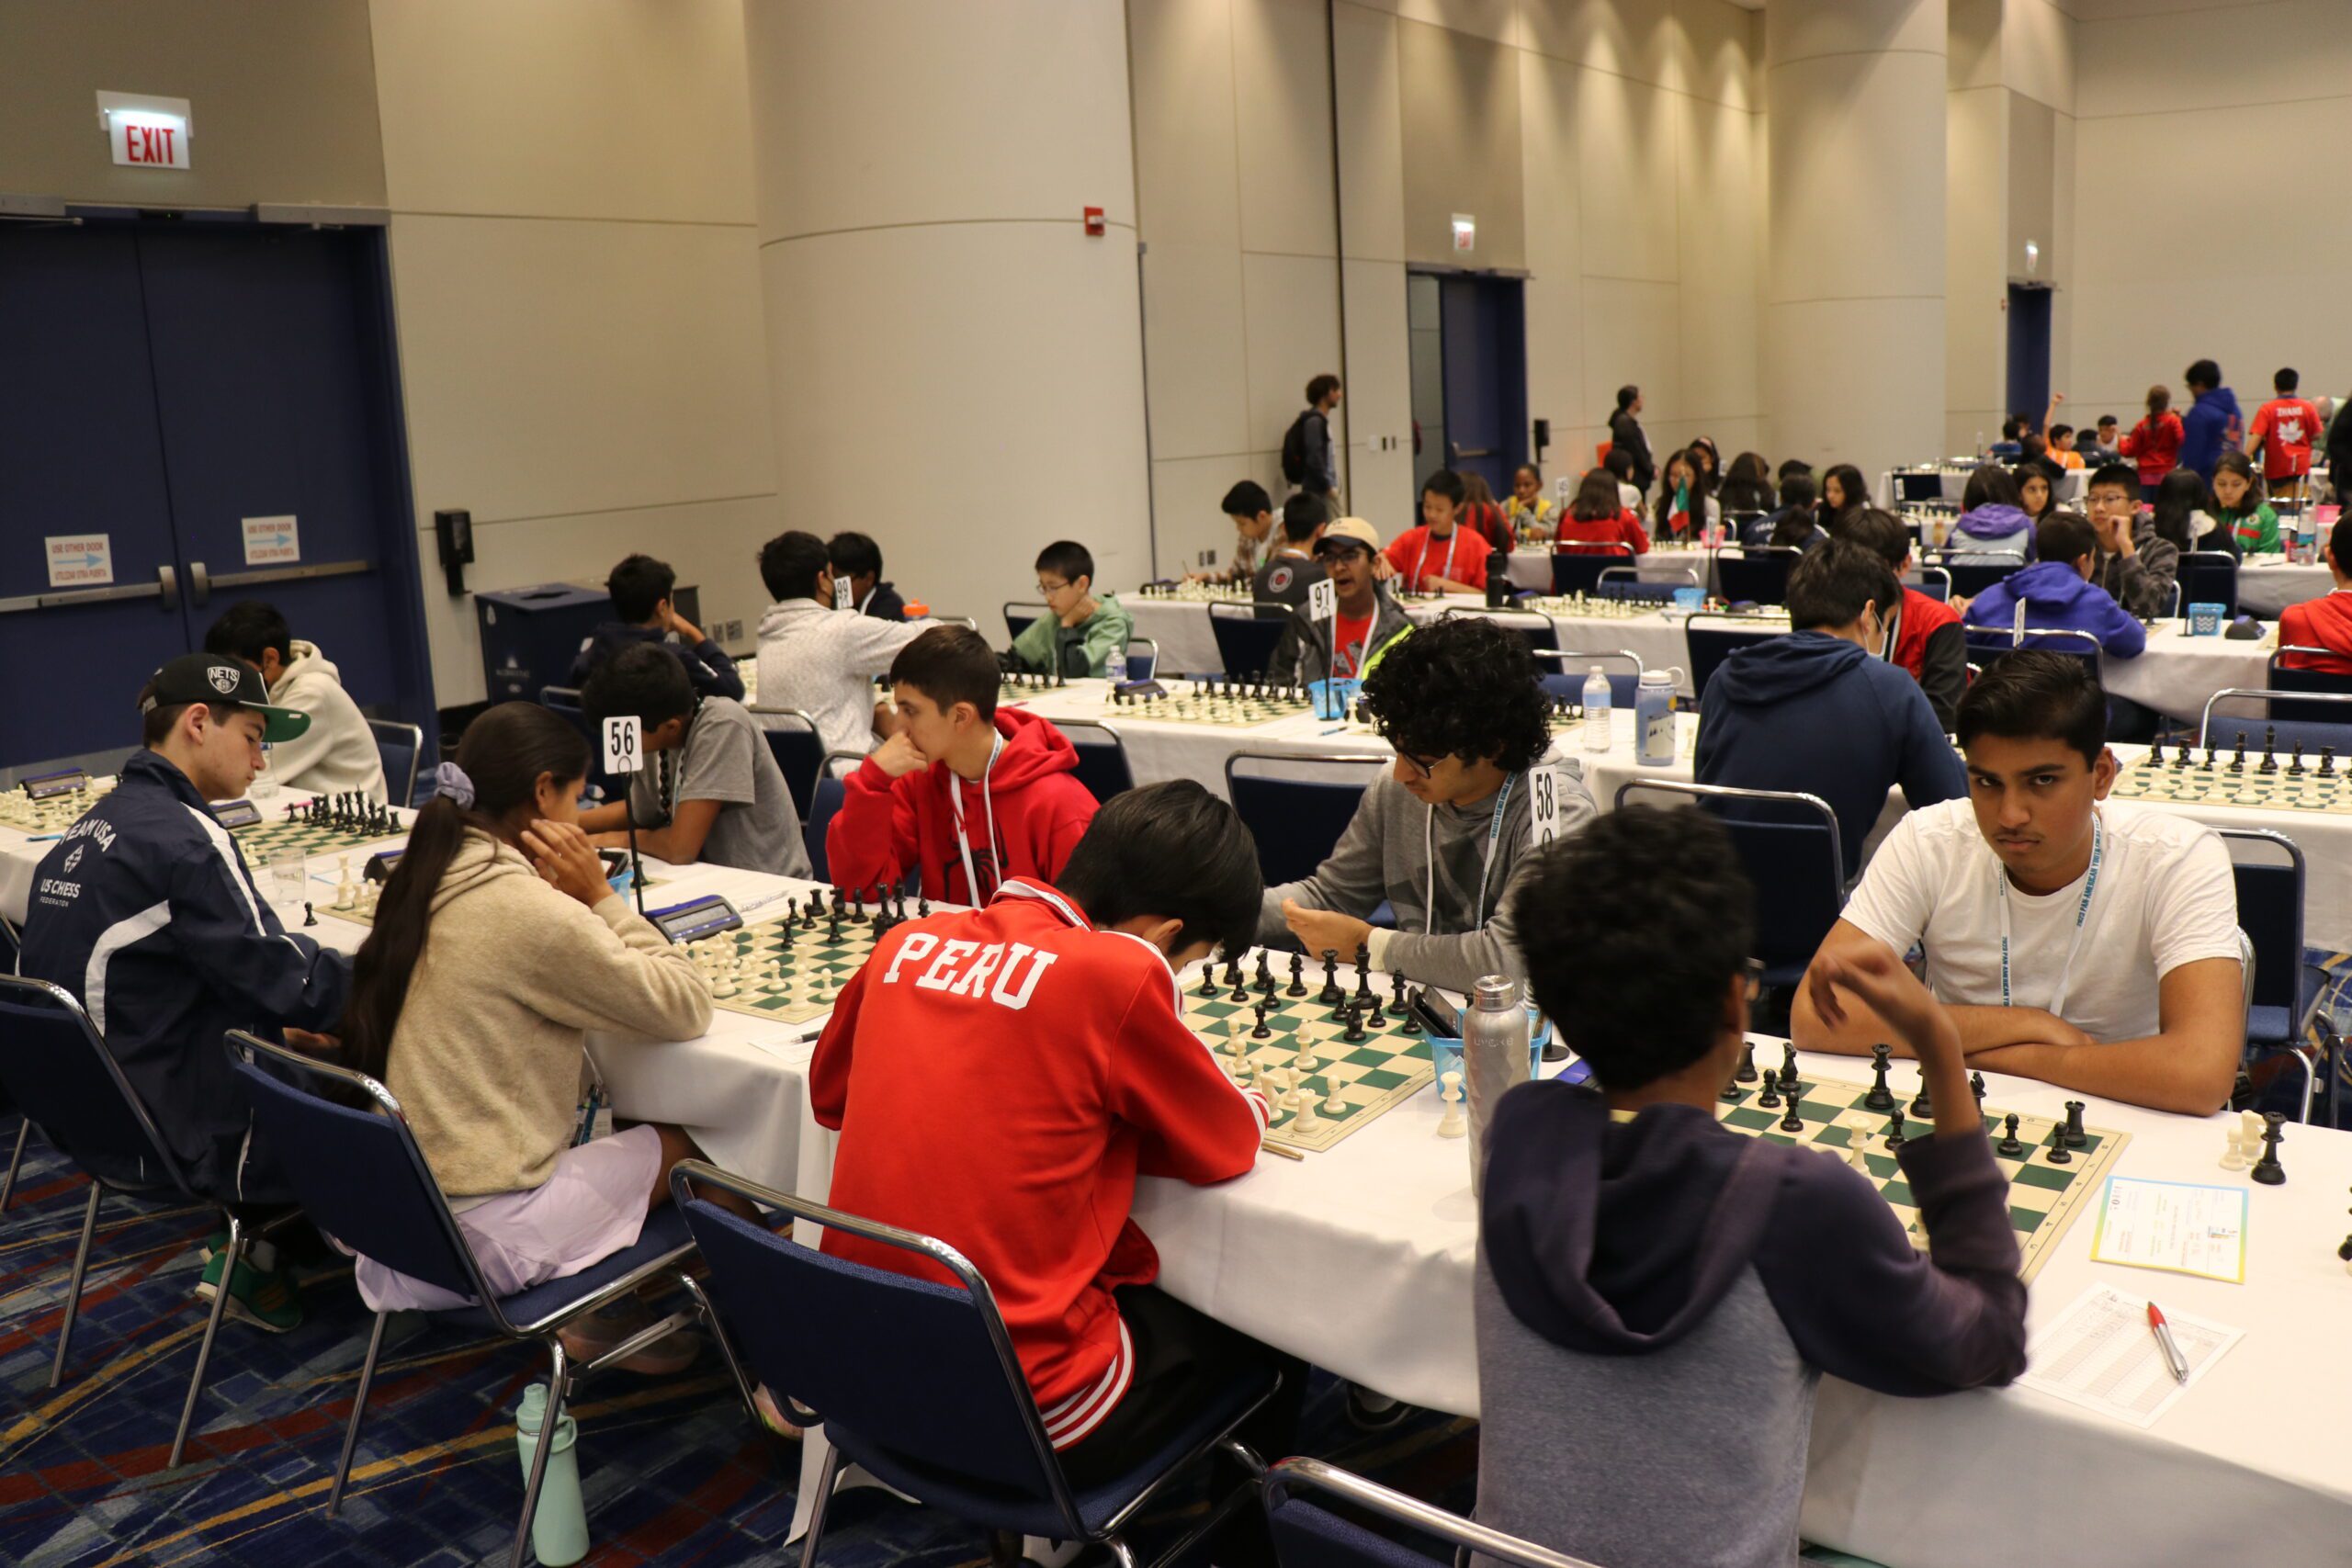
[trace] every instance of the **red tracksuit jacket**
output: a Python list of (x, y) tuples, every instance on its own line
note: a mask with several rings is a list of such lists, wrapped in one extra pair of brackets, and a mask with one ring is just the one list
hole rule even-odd
[[(1055, 1447), (1067, 1448), (1092, 1432), (1129, 1387), (1136, 1358), (1111, 1291), (1157, 1278), (1158, 1255), (1128, 1214), (1138, 1174), (1215, 1184), (1251, 1169), (1269, 1114), (1261, 1096), (1229, 1080), (1205, 1043), (1182, 1024), (1177, 982), (1163, 955), (1136, 937), (1094, 930), (1070, 899), (1041, 883), (1015, 877), (982, 909), (917, 919), (888, 933), (842, 994), (810, 1063), (809, 1093), (815, 1119), (840, 1133), (830, 1190), (833, 1207), (944, 1240), (973, 1262), (993, 1292)], [(825, 1251), (865, 1265), (945, 1280), (944, 1273), (909, 1254), (828, 1231)]]
[[(828, 873), (837, 887), (860, 890), (896, 885), (907, 870), (920, 868), (922, 894), (933, 899), (970, 905), (983, 903), (1008, 876), (1023, 874), (1050, 880), (1058, 874), (1092, 818), (1098, 802), (1075, 775), (1076, 750), (1052, 723), (1024, 710), (1000, 707), (992, 722), (1004, 741), (983, 784), (963, 783), (942, 762), (893, 779), (869, 758), (844, 783), (844, 800), (827, 831)], [(978, 888), (966, 878), (965, 853), (968, 850)]]

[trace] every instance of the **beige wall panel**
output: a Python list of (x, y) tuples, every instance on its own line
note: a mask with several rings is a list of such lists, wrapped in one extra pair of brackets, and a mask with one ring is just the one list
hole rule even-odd
[(1947, 85), (1953, 89), (1996, 86), (2002, 84), (2002, 33), (2004, 0), (1948, 0), (1947, 48)]
[(1374, 451), (1360, 446), (1351, 451), (1351, 505), (1353, 514), (1363, 516), (1375, 527), (1385, 546), (1419, 523), (1412, 451), (1408, 439), (1392, 449)]
[[(2077, 270), (2075, 255), (2077, 123), (2072, 116), (2062, 114), (2054, 117), (2052, 187), (2053, 194), (2055, 260), (2044, 269), (2055, 286), (2052, 331), (2052, 384), (2054, 390), (2067, 391), (2073, 381), (2073, 321)], [(2077, 423), (2071, 409), (2061, 415), (2066, 423)]]
[[(1242, 264), (1249, 382), (1249, 446), (1277, 448), (1292, 419), (1304, 408), (1304, 388), (1313, 375), (1340, 371), (1338, 266), (1335, 260), (1245, 254)], [(1334, 430), (1334, 440), (1348, 438), (1343, 407), (1341, 427)]]
[(1143, 261), (1143, 298), (1153, 457), (1155, 460), (1233, 454), (1267, 442), (1265, 433), (1250, 431), (1246, 423), (1248, 377), (1240, 254), (1233, 249), (1154, 241)]
[[(493, 590), (561, 580), (601, 582), (612, 564), (633, 551), (652, 549), (676, 568), (681, 583), (698, 585), (707, 630), (717, 636), (716, 623), (733, 617), (745, 621), (744, 637), (730, 651), (752, 652), (756, 618), (768, 602), (754, 566), (760, 545), (789, 525), (826, 527), (825, 519), (787, 518), (771, 495), (744, 500), (648, 507), (477, 526), (476, 561), (467, 571), (469, 589)], [(484, 700), (477, 612), (471, 597), (452, 597), (441, 590), (430, 526), (419, 529), (418, 552), (427, 570), (424, 604), (436, 704), (451, 706)], [(933, 579), (919, 567), (914, 542), (886, 519), (863, 523), (885, 550), (886, 568), (910, 599), (922, 598)], [(419, 501), (426, 518), (435, 501), (420, 491)], [(439, 498), (441, 505), (463, 504), (463, 496)]]
[[(2012, 92), (2008, 96), (2007, 193), (2008, 231), (2004, 265), (2008, 276), (2051, 278), (2058, 255), (2054, 199), (2055, 113), (2041, 102)], [(2032, 241), (2040, 253), (2030, 266), (2024, 246)]]
[(1399, 17), (1503, 44), (1515, 45), (1521, 42), (1519, 13), (1521, 0), (1396, 0), (1391, 7)]
[(1759, 107), (1763, 101), (1758, 73), (1758, 62), (1749, 42), (1755, 14), (1720, 0), (1673, 0), (1674, 28), (1669, 35), (1672, 65), (1668, 83), (1697, 98), (1747, 111)]
[[(1157, 542), (1157, 565), (1150, 576), (1176, 576), (1199, 568), (1201, 552), (1215, 550), (1218, 566), (1231, 562), (1236, 542), (1235, 531), (1219, 507), (1226, 491), (1236, 482), (1250, 478), (1264, 486), (1274, 503), (1277, 533), (1285, 487), (1281, 479), (1278, 450), (1239, 456), (1154, 460), (1152, 467), (1152, 506)], [(983, 619), (992, 641), (1002, 635), (1001, 620)], [(1125, 592), (1142, 576), (1103, 585)]]
[[(9, 0), (0, 6), (0, 190), (130, 205), (234, 208), (259, 202), (383, 206), (385, 184), (367, 0), (247, 0), (236, 6), (191, 6), (170, 0)], [(96, 91), (187, 97), (193, 121), (188, 171), (116, 167), (96, 114)]]
[[(1768, 300), (1942, 295), (1944, 265), (1942, 243), (1921, 242), (1942, 227), (1944, 201), (1940, 182), (1921, 174), (1946, 167), (1945, 73), (1941, 53), (1893, 52), (1874, 56), (1802, 59), (1773, 69), (1771, 90), (1804, 107), (1771, 119), (1772, 217)], [(1869, 209), (1869, 221), (1857, 221), (1858, 201)], [(1837, 224), (1835, 243), (1829, 243), (1826, 224)]]
[(750, 131), (741, 0), (386, 0), (370, 9), (390, 203), (407, 210), (752, 223)]
[(1948, 94), (1947, 268), (1946, 401), (1954, 416), (1978, 421), (1984, 409), (1996, 408), (2005, 397), (2006, 349), (2005, 182), (2007, 178), (2007, 90), (1998, 87)]
[(2288, 104), (2344, 95), (2352, 59), (2352, 26), (2342, 0), (2281, 0), (2278, 4), (2199, 9), (2177, 15), (2082, 23), (2076, 28), (2076, 85), (2074, 112), (2085, 118), (2121, 115), (2188, 116), (2205, 109), (2253, 104)]
[(1766, 400), (1773, 413), (1773, 460), (1799, 457), (1816, 466), (1849, 460), (1870, 475), (1936, 449), (1944, 435), (1945, 415), (1933, 392), (1943, 383), (1944, 313), (1939, 299), (1843, 299), (1769, 307), (1765, 316)]
[(1587, 72), (1577, 95), (1579, 132), (1577, 142), (1581, 208), (1583, 269), (1588, 277), (1671, 283), (1678, 276), (1679, 214), (1677, 203), (1679, 136), (1675, 96), (1660, 89), (1601, 72)]
[(399, 215), (390, 237), (413, 467), (421, 518), (436, 507), (470, 507), (478, 525), (503, 519), (713, 500), (774, 491), (777, 480), (766, 428), (767, 383), (755, 326), (762, 315), (755, 259), (748, 230), (686, 225), (571, 222)]
[[(1411, 459), (1411, 402), (1405, 269), (1397, 264), (1351, 259), (1344, 264), (1349, 386), (1343, 409), (1351, 443), (1348, 473), (1350, 507), (1382, 528), (1384, 539), (1404, 530), (1414, 502)], [(1385, 438), (1395, 441), (1394, 447), (1384, 451), (1376, 445)]]
[(2064, 114), (2075, 112), (2075, 22), (2050, 0), (2006, 0), (2002, 30), (2003, 79), (2012, 89)]
[(1233, 44), (1230, 0), (1129, 0), (1134, 88), (1134, 138), (1140, 235), (1154, 247), (1168, 242), (1237, 249), (1240, 242)]
[(1690, 406), (1681, 386), (1682, 293), (1675, 284), (1588, 276), (1584, 284), (1584, 328), (1585, 388), (1581, 406), (1585, 418), (1605, 422), (1620, 385), (1632, 383), (1642, 387), (1647, 410), (1644, 422), (1683, 418)]
[(763, 240), (899, 224), (1011, 220), (1080, 222), (1082, 206), (1102, 207), (1113, 224), (1134, 224), (1133, 164), (1126, 134), (1073, 134), (1073, 127), (1128, 127), (1127, 54), (1124, 6), (1054, 0), (754, 0), (744, 8), (756, 144), (797, 152), (756, 161)]
[(1400, 262), (1404, 256), (1404, 195), (1402, 110), (1396, 17), (1344, 0), (1333, 7), (1340, 138), (1340, 210), (1345, 255)]
[[(1406, 20), (1398, 28), (1403, 112), (1405, 254), (1411, 262), (1520, 269), (1524, 264), (1521, 159), (1517, 51), (1486, 39)], [(1451, 220), (1458, 212), (1476, 219), (1476, 250), (1466, 257), (1453, 251)]]
[(1687, 417), (1718, 421), (1727, 416), (1753, 416), (1758, 409), (1758, 319), (1759, 290), (1757, 209), (1762, 201), (1763, 183), (1753, 117), (1702, 99), (1677, 98), (1680, 130), (1679, 268), (1683, 298), (1679, 373), (1681, 405), (1671, 412)]
[[(895, 545), (891, 570), (903, 580), (938, 585), (932, 604), (944, 613), (993, 616), (1001, 601), (1030, 596), (1034, 551), (1084, 522), (1104, 581), (1134, 582), (1148, 571), (1148, 485), (1135, 263), (1127, 250), (1030, 224), (954, 224), (922, 230), (854, 233), (772, 245), (761, 256), (774, 381), (778, 472), (788, 476), (792, 503), (828, 522), (868, 504), (877, 484), (930, 500)], [(1083, 502), (1040, 508), (1039, 485)]]
[(1672, 0), (1523, 0), (1521, 21), (1525, 47), (1599, 71), (1657, 85), (1668, 84), (1675, 68), (1678, 31)]
[(1549, 418), (1555, 428), (1554, 455), (1563, 450), (1564, 427), (1596, 417), (1584, 407), (1582, 338), (1583, 298), (1581, 223), (1576, 145), (1577, 92), (1589, 73), (1566, 61), (1523, 51), (1521, 62), (1528, 279), (1523, 288), (1530, 420)]
[(1837, 56), (1859, 56), (1897, 51), (1932, 54), (1941, 73), (1947, 51), (1948, 16), (1944, 0), (1776, 0), (1770, 9), (1767, 34), (1767, 69), (1787, 62)]
[(1235, 73), (1239, 144), (1239, 186), (1243, 247), (1249, 250), (1327, 256), (1335, 253), (1337, 234), (1331, 147), (1330, 52), (1321, 0), (1234, 0)]

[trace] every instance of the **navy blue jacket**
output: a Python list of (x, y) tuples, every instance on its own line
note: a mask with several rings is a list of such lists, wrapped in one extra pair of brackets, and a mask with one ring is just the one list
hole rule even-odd
[(2210, 486), (2222, 451), (2235, 448), (2244, 436), (2242, 413), (2233, 390), (2225, 386), (2197, 396), (2190, 409), (2183, 416), (2183, 437), (2178, 455), (2178, 466), (2197, 471)]
[(1883, 809), (1889, 788), (1899, 784), (1913, 809), (1965, 795), (1965, 772), (1917, 682), (1902, 667), (1871, 658), (1858, 645), (1814, 630), (1758, 642), (1735, 653), (1713, 674), (1703, 694), (1695, 776), (1701, 784), (1809, 793), (1825, 799), (1838, 818), (1845, 874), (1849, 880), (1859, 869), (1864, 841)]
[[(275, 1037), (285, 1025), (330, 1032), (344, 1013), (351, 975), (350, 959), (298, 932), (287, 932), (259, 892), (234, 840), (178, 768), (153, 751), (141, 750), (123, 765), (119, 783), (53, 845), (38, 868), (23, 935), (18, 973), (59, 985), (80, 999), (198, 1192), (219, 1201), (276, 1201), (287, 1196), (248, 1156), (249, 1109), (228, 1067), (222, 1041), (232, 1028)], [(164, 1173), (68, 1149), (102, 1176), (128, 1186), (157, 1183)]]
[(667, 634), (650, 627), (615, 621), (601, 623), (577, 653), (570, 671), (571, 682), (575, 688), (584, 683), (592, 672), (615, 654), (634, 644), (650, 643), (665, 648), (681, 660), (698, 695), (722, 695), (740, 702), (746, 692), (733, 660), (712, 639), (692, 648), (668, 639)]

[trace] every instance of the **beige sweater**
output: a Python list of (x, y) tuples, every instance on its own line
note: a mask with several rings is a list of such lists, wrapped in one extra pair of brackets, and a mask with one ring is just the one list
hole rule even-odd
[(587, 1030), (602, 1029), (663, 1040), (688, 1040), (707, 1031), (712, 1012), (707, 985), (684, 949), (673, 946), (616, 895), (590, 910), (539, 878), (516, 849), (469, 831), (434, 897), (432, 922), (390, 1045), (388, 1086), (401, 1103), (432, 1170), (449, 1197), (463, 1198), (532, 1189), (545, 1183), (575, 1132)]

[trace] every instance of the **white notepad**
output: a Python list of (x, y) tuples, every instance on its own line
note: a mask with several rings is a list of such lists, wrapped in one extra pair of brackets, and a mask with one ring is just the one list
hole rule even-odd
[(2101, 1284), (2091, 1287), (2029, 1342), (2029, 1369), (2017, 1382), (2145, 1429), (2153, 1426), (2244, 1333), (2241, 1329), (2168, 1310), (2165, 1318), (2190, 1373), (2187, 1383), (2177, 1382), (2147, 1320), (2147, 1299)]

